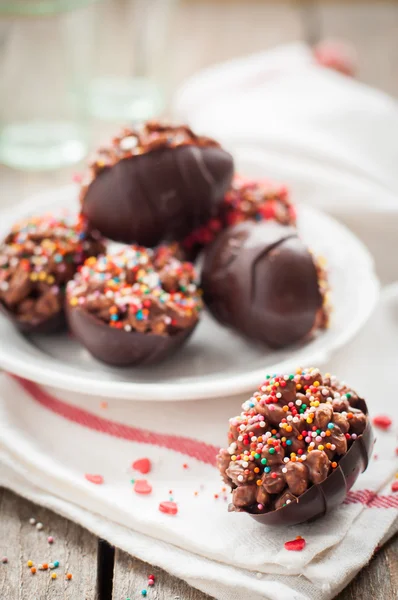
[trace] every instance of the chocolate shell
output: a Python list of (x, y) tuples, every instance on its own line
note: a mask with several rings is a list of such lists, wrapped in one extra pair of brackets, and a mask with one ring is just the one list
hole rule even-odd
[[(365, 431), (353, 442), (351, 447), (340, 460), (337, 468), (320, 484), (314, 484), (295, 501), (271, 512), (260, 514), (247, 513), (258, 522), (267, 525), (294, 525), (314, 520), (326, 514), (343, 502), (360, 474), (367, 468), (375, 440), (372, 428), (368, 420)], [(367, 414), (366, 402), (359, 400), (357, 406)]]
[(114, 366), (129, 366), (157, 363), (176, 351), (189, 337), (197, 325), (202, 307), (201, 295), (196, 284), (197, 274), (192, 264), (180, 261), (175, 257), (173, 248), (162, 246), (154, 250), (135, 245), (124, 247), (115, 253), (101, 256), (97, 259), (88, 259), (67, 287), (66, 311), (69, 327), (75, 336), (95, 358)]
[(221, 233), (205, 253), (202, 275), (202, 285), (205, 303), (213, 316), (223, 324), (233, 328), (249, 338), (262, 341), (272, 347), (282, 347), (304, 339), (319, 327), (325, 327), (327, 323), (327, 312), (325, 306), (326, 277), (293, 227), (285, 226), (275, 222), (270, 221), (261, 223), (243, 222)]
[(66, 311), (68, 324), (73, 334), (87, 349), (95, 358), (109, 365), (121, 367), (126, 366), (155, 364), (170, 356), (187, 341), (198, 323), (196, 323), (191, 327), (181, 331), (172, 336), (163, 336), (152, 334), (136, 332), (126, 332), (122, 330), (111, 328), (85, 311), (68, 305)]
[(36, 333), (55, 333), (66, 327), (66, 321), (64, 311), (64, 290), (67, 283), (74, 275), (79, 266), (90, 256), (97, 255), (105, 249), (103, 241), (98, 232), (88, 230), (86, 222), (77, 216), (59, 218), (49, 214), (39, 216), (32, 217), (15, 224), (0, 246), (0, 310), (23, 334)]
[(49, 318), (44, 318), (40, 320), (22, 321), (16, 317), (15, 313), (9, 310), (4, 304), (0, 302), (0, 312), (22, 333), (27, 335), (32, 333), (39, 334), (54, 334), (62, 331), (66, 329), (66, 322), (65, 313), (63, 309), (53, 315)]
[[(82, 211), (93, 227), (112, 240), (152, 247), (165, 240), (179, 241), (206, 222), (215, 214), (230, 184), (233, 174), (233, 161), (231, 156), (212, 140), (198, 137), (185, 127), (169, 127), (151, 123), (145, 125), (142, 129), (128, 130), (113, 141), (113, 146), (99, 151), (98, 159), (91, 164), (91, 170), (82, 188)], [(133, 147), (126, 150), (126, 138)]]

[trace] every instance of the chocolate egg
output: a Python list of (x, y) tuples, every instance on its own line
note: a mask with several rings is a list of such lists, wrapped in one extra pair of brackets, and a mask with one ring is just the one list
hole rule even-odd
[(30, 218), (15, 225), (0, 247), (0, 310), (22, 333), (53, 333), (65, 327), (64, 302), (64, 287), (87, 257), (98, 254), (104, 250), (104, 245), (99, 235), (95, 232), (87, 230), (86, 223), (81, 219), (58, 218), (51, 215)]
[(243, 222), (221, 233), (205, 253), (202, 275), (202, 285), (205, 303), (213, 315), (223, 324), (233, 328), (249, 338), (262, 341), (272, 347), (283, 347), (308, 337), (316, 330), (326, 326), (328, 317), (326, 276), (324, 271), (299, 237), (296, 229), (271, 221), (261, 223)]
[(257, 222), (271, 220), (276, 221), (282, 224), (296, 226), (296, 213), (294, 205), (291, 203), (287, 187), (265, 179), (252, 180), (235, 174), (232, 182), (219, 207), (217, 215), (199, 228), (191, 232), (182, 242), (182, 248), (194, 259), (202, 249), (207, 246), (218, 236), (220, 232), (228, 227), (244, 221), (252, 221)]
[(329, 375), (322, 376), (318, 369), (299, 370), (295, 373), (268, 377), (248, 401), (243, 404), (243, 413), (230, 420), (229, 447), (221, 450), (217, 458), (217, 463), (224, 482), (229, 483), (232, 489), (231, 511), (245, 512), (261, 523), (275, 525), (292, 525), (315, 519), (322, 516), (343, 502), (357, 478), (367, 467), (374, 443), (374, 438), (365, 401), (348, 387)]
[(177, 350), (189, 337), (197, 325), (202, 305), (200, 293), (196, 285), (196, 274), (192, 264), (179, 261), (167, 247), (158, 247), (156, 251), (138, 246), (128, 246), (116, 253), (88, 260), (68, 285), (66, 308), (68, 323), (75, 336), (95, 358), (113, 366), (129, 366), (159, 362)]
[(233, 176), (233, 161), (231, 155), (225, 151), (213, 140), (195, 135), (188, 127), (162, 125), (156, 122), (150, 122), (134, 129), (126, 129), (107, 147), (100, 148), (83, 181), (81, 195), (82, 211), (92, 225), (108, 238), (125, 243), (137, 243), (146, 246), (154, 246), (165, 240), (178, 241), (210, 219), (216, 212)]

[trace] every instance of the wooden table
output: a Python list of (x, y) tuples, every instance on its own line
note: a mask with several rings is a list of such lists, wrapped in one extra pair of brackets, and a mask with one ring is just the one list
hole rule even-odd
[[(181, 5), (174, 21), (170, 45), (173, 60), (169, 78), (174, 86), (195, 70), (212, 63), (286, 42), (302, 39), (312, 42), (326, 36), (342, 37), (353, 42), (358, 50), (360, 61), (359, 78), (398, 97), (398, 4), (394, 2), (374, 2), (350, 1), (330, 2), (313, 0), (284, 2), (280, 0), (275, 1), (245, 0), (241, 2), (209, 0), (205, 2), (190, 0)], [(5, 490), (0, 490), (0, 561), (3, 554), (9, 559), (7, 564), (0, 564), (0, 600), (121, 600), (142, 598), (140, 591), (146, 587), (148, 574), (156, 574), (156, 586), (148, 596), (160, 600), (204, 600), (206, 596), (154, 567), (145, 564), (108, 545), (80, 527)], [(339, 596), (337, 600), (393, 600), (398, 598), (398, 541), (397, 537), (379, 551), (369, 564)], [(71, 169), (49, 174), (24, 174), (0, 167), (0, 205), (13, 204), (28, 194), (71, 181)], [(50, 555), (60, 561), (63, 566), (56, 581), (41, 573), (33, 577), (26, 565), (29, 558), (36, 562), (50, 560)], [(121, 15), (122, 0), (112, 0), (112, 4), (100, 9), (109, 13), (103, 22), (117, 31), (117, 20)], [(31, 516), (45, 525), (40, 533), (28, 523)], [(49, 529), (56, 540), (50, 552), (47, 537)], [(64, 569), (72, 573), (74, 579), (65, 582)]]

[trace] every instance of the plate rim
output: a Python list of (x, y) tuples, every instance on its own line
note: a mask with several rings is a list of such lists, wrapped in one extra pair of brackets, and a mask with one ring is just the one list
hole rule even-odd
[[(46, 386), (62, 390), (95, 396), (136, 401), (190, 401), (242, 395), (257, 388), (266, 375), (267, 367), (257, 368), (243, 374), (230, 375), (218, 380), (203, 381), (193, 386), (191, 382), (142, 383), (121, 381), (108, 382), (101, 380), (96, 383), (95, 378), (87, 379), (81, 376), (68, 373), (56, 373), (56, 384), (54, 380), (54, 371), (48, 366), (42, 367), (37, 359), (31, 362), (18, 358), (12, 358), (12, 354), (6, 352), (2, 344), (0, 344), (0, 367), (13, 374)], [(363, 305), (357, 316), (355, 330), (348, 328), (340, 332), (335, 340), (332, 348), (309, 350), (306, 355), (304, 347), (300, 363), (304, 366), (315, 364), (323, 364), (329, 360), (331, 356), (357, 335), (367, 322), (374, 310), (379, 296), (380, 284), (376, 274), (374, 259), (365, 245), (348, 227), (332, 216), (325, 212), (303, 203), (298, 203), (314, 214), (323, 215), (343, 229), (355, 244), (362, 257), (362, 269), (366, 269), (368, 273), (366, 294), (368, 303)], [(74, 192), (77, 188), (76, 184), (69, 184), (40, 192), (32, 195), (14, 207), (0, 211), (0, 219), (16, 220), (31, 210), (39, 210), (42, 204), (46, 205), (51, 194)], [(297, 367), (297, 358), (288, 358), (275, 363), (274, 369), (284, 371), (292, 370)]]

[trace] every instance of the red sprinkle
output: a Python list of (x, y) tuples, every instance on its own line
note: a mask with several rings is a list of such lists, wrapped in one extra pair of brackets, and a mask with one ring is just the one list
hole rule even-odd
[(306, 542), (304, 538), (300, 538), (298, 539), (297, 539), (285, 542), (284, 546), (286, 550), (293, 551), (301, 551), (305, 548)]
[(393, 492), (398, 492), (398, 480), (397, 480), (393, 482), (391, 488)]
[(164, 501), (159, 504), (159, 511), (166, 514), (175, 515), (178, 513), (178, 508), (176, 503), (171, 501)]
[(150, 472), (151, 468), (151, 463), (149, 459), (147, 458), (141, 458), (132, 463), (132, 467), (133, 469), (138, 471), (143, 474), (146, 474)]
[(378, 415), (373, 418), (373, 423), (375, 426), (386, 430), (391, 426), (392, 422), (391, 418), (386, 415)]
[(140, 479), (135, 481), (134, 486), (134, 491), (139, 494), (150, 494), (152, 491), (152, 487), (150, 483), (145, 479)]
[(74, 173), (72, 177), (72, 181), (75, 183), (81, 183), (83, 178), (82, 174), (78, 173)]
[(104, 483), (104, 479), (102, 475), (85, 474), (85, 478), (90, 482), (99, 485)]
[(188, 469), (188, 464), (184, 463), (183, 466), (184, 469)]

